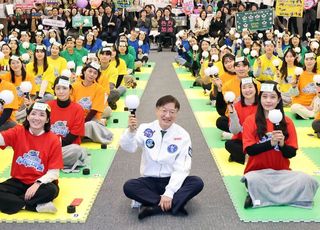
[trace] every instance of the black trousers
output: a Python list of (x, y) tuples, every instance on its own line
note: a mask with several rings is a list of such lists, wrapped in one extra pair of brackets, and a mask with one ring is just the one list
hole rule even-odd
[(226, 150), (230, 153), (231, 160), (237, 162), (241, 164), (244, 164), (245, 160), (245, 155), (243, 152), (243, 145), (242, 140), (238, 140), (237, 139), (233, 140), (228, 140), (225, 142), (225, 146)]
[(7, 214), (12, 214), (16, 213), (22, 209), (24, 206), (26, 210), (32, 211), (36, 211), (36, 206), (39, 204), (46, 203), (51, 201), (58, 196), (59, 192), (59, 187), (55, 183), (41, 184), (37, 191), (31, 199), (27, 201), (24, 198), (25, 194), (27, 190), (32, 184), (28, 185), (23, 183), (17, 179), (11, 178), (1, 183), (0, 184), (0, 211)]
[[(163, 178), (147, 177), (141, 177), (137, 179), (132, 179), (128, 181), (124, 184), (123, 188), (125, 195), (129, 198), (137, 201), (146, 206), (156, 206), (159, 204), (161, 197), (160, 197), (165, 191), (165, 187), (169, 184), (170, 177)], [(183, 183), (180, 189), (173, 196), (171, 213), (175, 215), (185, 206), (187, 202), (199, 193), (200, 193), (203, 188), (204, 184), (201, 178), (194, 176), (188, 176)]]
[(176, 37), (174, 33), (165, 33), (161, 32), (159, 35), (159, 42), (160, 46), (164, 44), (163, 43), (166, 37), (170, 37), (171, 43), (171, 47), (174, 48), (176, 40)]
[(220, 116), (216, 121), (216, 127), (221, 130), (223, 131), (230, 132), (229, 128), (229, 124), (228, 117), (224, 116)]

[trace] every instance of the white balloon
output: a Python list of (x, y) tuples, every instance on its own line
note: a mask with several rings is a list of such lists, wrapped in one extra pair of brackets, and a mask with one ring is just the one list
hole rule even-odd
[(232, 103), (235, 99), (236, 96), (235, 96), (234, 92), (230, 91), (227, 91), (226, 93), (225, 91), (224, 98), (227, 103)]
[(280, 60), (278, 59), (274, 59), (272, 62), (272, 64), (276, 67), (278, 67), (280, 64)]
[(25, 81), (21, 83), (20, 86), (21, 91), (25, 93), (29, 93), (32, 89), (32, 85), (30, 81)]
[(57, 41), (56, 40), (55, 38), (50, 38), (49, 40), (50, 44), (52, 44)]
[(142, 46), (143, 45), (143, 41), (139, 40), (138, 43), (139, 46)]
[(3, 101), (4, 99), (5, 104), (9, 104), (13, 101), (14, 97), (14, 93), (13, 95), (12, 91), (8, 90), (4, 90), (0, 92), (0, 97)]
[(296, 67), (295, 70), (295, 75), (300, 76), (302, 74), (303, 70), (304, 69), (300, 67)]
[(217, 54), (213, 54), (211, 57), (211, 61), (212, 59), (215, 63), (216, 62), (219, 60), (219, 56)]
[(317, 42), (312, 42), (310, 46), (311, 46), (312, 49), (318, 49), (319, 47), (319, 43)]
[(25, 61), (29, 61), (30, 59), (30, 55), (27, 53), (25, 53), (21, 55), (22, 60)]
[(300, 47), (296, 47), (295, 46), (294, 51), (299, 54), (301, 51)]
[(274, 109), (270, 111), (269, 110), (268, 119), (274, 124), (279, 124), (283, 117), (283, 115), (279, 109)]
[(278, 38), (282, 38), (284, 34), (282, 33), (278, 33), (277, 36)]
[(1, 31), (4, 27), (4, 25), (2, 24), (0, 24), (0, 29)]
[(306, 35), (307, 39), (309, 37), (311, 37), (311, 33), (309, 32), (307, 32)]
[(261, 33), (259, 33), (258, 36), (260, 39), (263, 38), (263, 34)]
[(258, 52), (255, 50), (251, 50), (250, 55), (253, 57), (258, 57)]
[(237, 45), (238, 44), (242, 44), (242, 38), (241, 40), (240, 38), (236, 40)]
[(276, 35), (280, 34), (279, 33), (279, 30), (275, 30), (274, 33)]
[(243, 53), (246, 55), (248, 55), (250, 51), (250, 49), (248, 48), (244, 48)]
[(207, 58), (209, 55), (208, 51), (203, 51), (202, 53), (202, 57), (205, 58)]
[(38, 30), (43, 30), (43, 25), (38, 25)]
[(30, 47), (30, 43), (28, 42), (24, 42), (23, 41), (22, 46), (24, 49), (28, 49)]
[(238, 38), (236, 39), (240, 38), (240, 34), (239, 33), (235, 33), (235, 38)]
[(176, 44), (177, 48), (178, 47), (181, 45), (181, 41), (179, 40), (177, 40), (175, 44)]
[(218, 75), (219, 71), (218, 66), (217, 68), (214, 64), (211, 68), (211, 75), (215, 75), (214, 76)]
[(204, 70), (205, 76), (209, 77), (211, 74), (211, 67), (209, 67)]
[(61, 74), (61, 76), (64, 76), (70, 78), (72, 73), (71, 72), (69, 69), (64, 69)]
[(75, 67), (75, 62), (74, 61), (71, 61), (67, 62), (67, 68), (70, 69), (74, 69)]
[(313, 80), (315, 83), (320, 84), (320, 75), (314, 75)]
[(140, 101), (140, 100), (138, 96), (136, 95), (130, 95), (126, 96), (125, 100), (125, 104), (126, 106), (129, 110), (132, 109), (137, 109), (138, 105), (139, 107)]
[(198, 45), (193, 45), (192, 47), (193, 51), (198, 51), (199, 47)]

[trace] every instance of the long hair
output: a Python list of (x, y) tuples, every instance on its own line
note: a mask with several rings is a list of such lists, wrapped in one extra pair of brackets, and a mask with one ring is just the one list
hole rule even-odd
[[(36, 52), (35, 50), (34, 55), (33, 67), (33, 71), (36, 75), (38, 72), (38, 65), (36, 55), (37, 50)], [(47, 56), (46, 51), (47, 50), (43, 49), (44, 55), (43, 68), (43, 72), (45, 72), (47, 70), (48, 66)]]
[(294, 57), (295, 58), (294, 61), (294, 66), (299, 66), (298, 60), (297, 59), (297, 55), (295, 51), (291, 48), (290, 48), (285, 52), (282, 65), (280, 69), (280, 79), (283, 80), (284, 78), (285, 83), (288, 83), (288, 78), (287, 80), (288, 74), (288, 68), (287, 68), (288, 66), (286, 61), (285, 60), (286, 55), (290, 52)]
[[(9, 59), (10, 72), (11, 78), (11, 82), (14, 83), (15, 83), (15, 74), (10, 65), (11, 65), (12, 59)], [(22, 81), (25, 81), (26, 77), (26, 72), (24, 66), (23, 68), (23, 64), (21, 68)], [(22, 61), (20, 60), (19, 60), (20, 62)]]
[(227, 70), (224, 64), (224, 63), (227, 58), (232, 60), (235, 61), (235, 57), (234, 55), (230, 53), (226, 53), (223, 57), (222, 59), (222, 63), (224, 71), (230, 74), (231, 74), (235, 75), (235, 72), (231, 72)]
[[(264, 109), (263, 108), (261, 104), (261, 97), (263, 92), (261, 91), (260, 90), (258, 101), (257, 111), (256, 113), (255, 120), (257, 127), (257, 134), (260, 140), (266, 134), (267, 130), (267, 125), (266, 121), (267, 117), (265, 117)], [(287, 125), (283, 108), (283, 104), (280, 91), (277, 89), (278, 83), (277, 83), (273, 81), (266, 81), (263, 83), (272, 84), (274, 85), (274, 90), (277, 94), (279, 101), (275, 109), (279, 109), (283, 115), (283, 119), (281, 121), (279, 125), (280, 130), (282, 131), (286, 140), (289, 136), (289, 134), (287, 129)]]

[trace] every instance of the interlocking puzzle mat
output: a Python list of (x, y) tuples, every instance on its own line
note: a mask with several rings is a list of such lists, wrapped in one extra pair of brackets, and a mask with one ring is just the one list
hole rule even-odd
[[(244, 170), (244, 166), (233, 162), (228, 162), (229, 154), (225, 149), (225, 142), (221, 140), (221, 131), (216, 128), (215, 122), (219, 115), (216, 110), (209, 102), (209, 98), (201, 87), (193, 87), (193, 83), (195, 79), (184, 67), (180, 67), (175, 62), (173, 65), (182, 86), (188, 99), (207, 144), (219, 170), (234, 206), (240, 219), (245, 222), (308, 222), (312, 221), (316, 222), (320, 222), (320, 192), (317, 193), (314, 202), (314, 207), (311, 209), (304, 209), (285, 206), (267, 207), (252, 209), (244, 209), (244, 201), (247, 195), (245, 187), (240, 181)], [(320, 183), (320, 140), (313, 135), (313, 131), (311, 127), (312, 120), (296, 120), (291, 112), (289, 108), (285, 108), (286, 115), (294, 121), (298, 135), (299, 150), (296, 157), (291, 160), (291, 167), (293, 170), (302, 171), (314, 176)]]
[[(88, 217), (89, 213), (102, 184), (107, 174), (119, 146), (119, 140), (122, 133), (128, 124), (128, 112), (124, 110), (124, 97), (123, 95), (117, 103), (117, 110), (113, 111), (112, 117), (108, 120), (107, 127), (114, 135), (114, 139), (107, 147), (107, 149), (101, 149), (101, 145), (97, 143), (82, 143), (81, 145), (86, 148), (90, 154), (90, 175), (83, 175), (81, 167), (79, 173), (68, 173), (60, 172), (59, 184), (60, 190), (59, 196), (53, 201), (58, 211), (54, 214), (37, 213), (23, 210), (16, 214), (12, 215), (8, 215), (0, 212), (0, 222), (14, 223), (31, 223), (35, 222), (64, 223), (84, 223)], [(137, 79), (137, 87), (134, 89), (128, 89), (125, 95), (134, 94), (141, 97), (156, 63), (150, 62), (150, 66), (142, 67), (141, 72), (134, 74)], [(12, 148), (7, 148), (1, 151), (0, 158), (0, 180), (1, 182), (10, 177), (10, 169), (13, 153)], [(76, 198), (82, 198), (83, 200), (81, 204), (76, 207), (76, 212), (72, 214), (67, 214), (67, 206)]]

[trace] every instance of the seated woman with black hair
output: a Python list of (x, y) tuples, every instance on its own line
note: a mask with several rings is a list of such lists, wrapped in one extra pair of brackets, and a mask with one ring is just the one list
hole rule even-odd
[(249, 114), (254, 114), (257, 108), (258, 94), (258, 90), (256, 82), (253, 78), (249, 77), (241, 79), (240, 88), (241, 90), (240, 101), (234, 103), (228, 103), (227, 107), (229, 112), (229, 130), (233, 135), (232, 139), (225, 142), (225, 146), (226, 150), (230, 153), (229, 162), (236, 162), (241, 164), (245, 164), (245, 155), (243, 152), (243, 145), (242, 138), (243, 124)]
[(100, 69), (100, 65), (95, 62), (89, 62), (82, 70), (81, 81), (75, 82), (72, 86), (73, 88), (71, 96), (73, 102), (76, 102), (81, 105), (85, 112), (85, 136), (89, 138), (93, 141), (103, 144), (108, 144), (113, 140), (113, 135), (105, 126), (105, 120), (101, 119), (108, 116), (105, 112), (110, 112), (108, 108), (106, 111), (105, 104), (106, 100), (104, 90), (102, 86), (97, 82), (101, 74)]
[(11, 146), (14, 153), (11, 168), (11, 178), (1, 183), (0, 184), (0, 211), (7, 214), (13, 214), (18, 212), (22, 209), (39, 212), (55, 213), (57, 210), (52, 202), (59, 194), (58, 177), (59, 179), (59, 171), (63, 166), (61, 146), (59, 138), (54, 134), (50, 132), (50, 108), (47, 104), (36, 102), (29, 107), (27, 111), (27, 118), (22, 126), (18, 125), (11, 129), (0, 133), (0, 145), (2, 149)]
[[(298, 147), (296, 130), (291, 119), (284, 115), (282, 99), (278, 84), (272, 81), (267, 81), (261, 85), (258, 102), (257, 112), (247, 117), (243, 125), (243, 151), (249, 155), (242, 180), (246, 185), (249, 194), (245, 202), (244, 208), (253, 207), (259, 207), (275, 205), (289, 205), (297, 207), (312, 208), (314, 196), (318, 188), (318, 182), (311, 176), (301, 172), (290, 171), (290, 158), (295, 157)], [(281, 121), (277, 124), (272, 123), (274, 117)], [(277, 116), (269, 115), (276, 113)]]
[(57, 99), (48, 102), (51, 108), (51, 114), (50, 118), (51, 122), (51, 131), (60, 137), (61, 137), (62, 150), (64, 166), (73, 169), (78, 166), (83, 166), (87, 157), (87, 153), (85, 149), (80, 146), (81, 141), (81, 137), (84, 136), (84, 111), (80, 105), (70, 100), (70, 96), (72, 89), (69, 78), (62, 76), (56, 78), (53, 86), (55, 95), (56, 95)]

